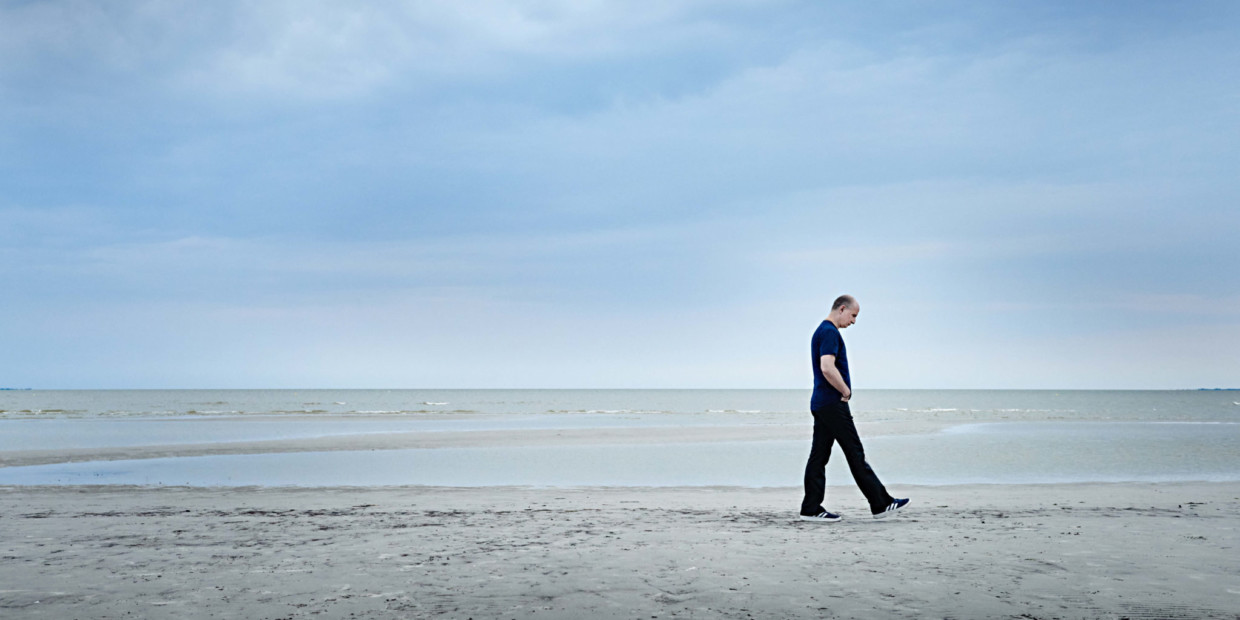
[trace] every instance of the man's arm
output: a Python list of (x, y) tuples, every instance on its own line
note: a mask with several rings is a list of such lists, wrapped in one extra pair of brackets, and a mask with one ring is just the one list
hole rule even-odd
[(821, 355), (820, 361), (821, 372), (830, 385), (836, 389), (842, 396), (841, 401), (848, 402), (851, 396), (851, 391), (839, 371), (835, 366), (835, 355)]

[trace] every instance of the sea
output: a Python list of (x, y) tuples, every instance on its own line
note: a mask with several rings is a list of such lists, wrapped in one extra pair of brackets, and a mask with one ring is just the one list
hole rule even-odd
[[(0, 390), (0, 465), (39, 451), (77, 455), (118, 448), (202, 445), (306, 439), (343, 441), (359, 435), (402, 433), (557, 431), (600, 432), (598, 442), (239, 454), (91, 460), (0, 467), (0, 485), (287, 486), (507, 486), (556, 487), (597, 486), (700, 486), (799, 487), (813, 429), (806, 390)], [(1240, 392), (1223, 390), (1131, 391), (985, 390), (858, 390), (851, 402), (870, 464), (889, 487), (920, 485), (1210, 481), (1240, 481)], [(601, 434), (610, 429), (640, 429), (661, 441), (616, 443)], [(829, 485), (853, 484), (839, 452), (828, 466)], [(721, 441), (677, 439), (687, 430), (724, 429)]]

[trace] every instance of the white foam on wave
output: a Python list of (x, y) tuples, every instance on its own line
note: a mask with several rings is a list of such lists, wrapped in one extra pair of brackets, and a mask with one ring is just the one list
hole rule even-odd
[(543, 412), (547, 414), (568, 415), (581, 415), (586, 414), (597, 415), (601, 414), (608, 415), (644, 415), (669, 414), (674, 412), (665, 410), (647, 409), (548, 409)]
[(1240, 425), (1240, 422), (1224, 421), (1149, 421), (1145, 422), (1128, 422), (1130, 423), (1137, 424), (1172, 425)]

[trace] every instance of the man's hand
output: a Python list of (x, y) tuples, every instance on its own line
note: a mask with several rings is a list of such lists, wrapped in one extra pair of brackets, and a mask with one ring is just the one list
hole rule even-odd
[(851, 396), (851, 390), (834, 364), (835, 360), (835, 355), (822, 355), (820, 358), (820, 368), (823, 375), (827, 382), (841, 394), (841, 402), (848, 402)]

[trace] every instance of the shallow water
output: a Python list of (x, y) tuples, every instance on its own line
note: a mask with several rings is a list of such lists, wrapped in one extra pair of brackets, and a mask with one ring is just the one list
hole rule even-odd
[(417, 432), (421, 433), (482, 431), (657, 427), (722, 426), (744, 425), (745, 419), (736, 416), (724, 417), (710, 415), (690, 416), (679, 414), (638, 414), (478, 415), (463, 417), (401, 416), (262, 416), (164, 417), (144, 418), (136, 417), (67, 419), (63, 418), (0, 420), (0, 451), (126, 447), (259, 441)]
[[(207, 456), (61, 464), (0, 469), (0, 484), (118, 484), (216, 486), (376, 486), (399, 485), (472, 486), (518, 485), (537, 486), (799, 486), (809, 441), (732, 441), (682, 444), (451, 448)], [(1036, 483), (1108, 481), (1240, 481), (1240, 423), (1090, 422), (1021, 422), (959, 425), (936, 433), (865, 438), (868, 460), (893, 492), (899, 484)], [(830, 485), (852, 484), (846, 465), (838, 452), (828, 468)]]
[[(809, 390), (83, 390), (37, 391), (0, 391), (0, 419), (26, 419), (293, 416), (375, 416), (406, 417), (433, 414), (467, 415), (617, 414), (636, 413), (740, 416), (749, 420), (801, 422), (808, 414)], [(1165, 420), (1240, 421), (1240, 392), (1212, 391), (889, 390), (858, 390), (851, 405), (855, 414), (871, 421), (919, 419), (987, 422), (998, 420)]]
[[(184, 457), (0, 468), (0, 484), (378, 485), (700, 485), (799, 486), (812, 423), (804, 390), (156, 390), (152, 391), (0, 391), (0, 452), (220, 443), (380, 434), (556, 429), (651, 428), (785, 426), (806, 437), (796, 441), (725, 441), (705, 443), (418, 449)], [(870, 463), (889, 484), (929, 484), (1149, 480), (1240, 480), (1240, 393), (1216, 391), (978, 391), (858, 390), (851, 407), (857, 420), (872, 429), (913, 422), (942, 432), (864, 437)], [(838, 457), (828, 468), (831, 484), (852, 484), (846, 466)]]

